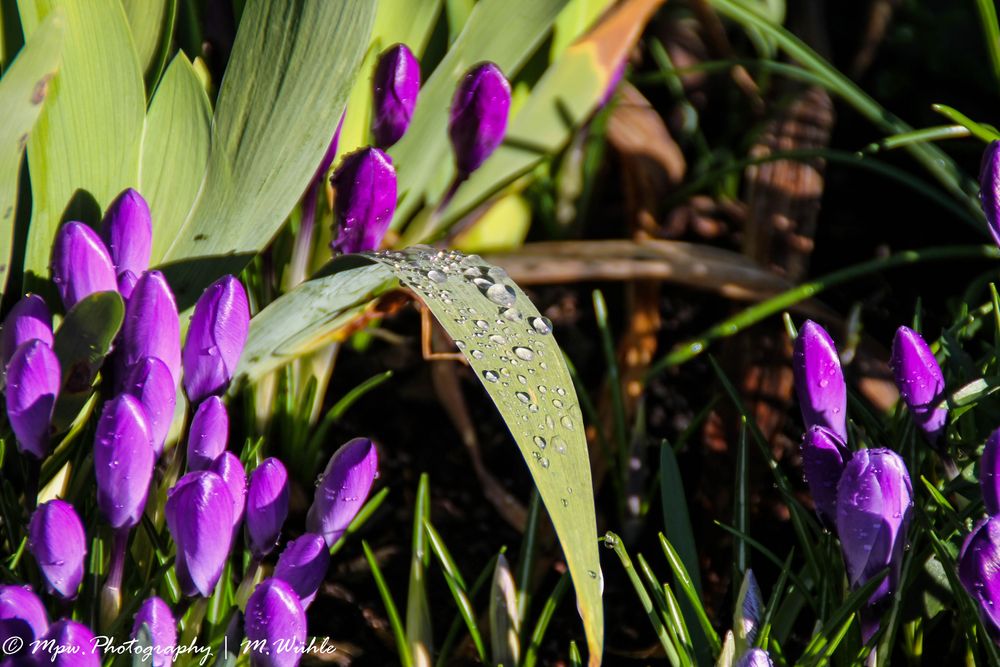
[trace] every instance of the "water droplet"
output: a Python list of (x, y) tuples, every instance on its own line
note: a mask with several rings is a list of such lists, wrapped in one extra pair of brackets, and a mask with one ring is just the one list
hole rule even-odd
[(440, 271), (435, 269), (433, 269), (427, 272), (427, 278), (437, 283), (443, 283), (447, 281), (447, 275)]
[(493, 383), (497, 382), (499, 378), (494, 371), (486, 370), (482, 372), (483, 378), (488, 381)]
[(563, 507), (568, 507), (569, 503), (568, 499), (565, 498), (561, 498), (560, 500)]
[(490, 335), (490, 341), (496, 344), (502, 345), (506, 343), (506, 339), (502, 336), (498, 334)]
[(480, 270), (476, 267), (471, 267), (466, 269), (462, 272), (465, 277), (472, 278), (478, 278), (481, 274)]
[(556, 387), (555, 392), (560, 396), (566, 396), (566, 390), (560, 387)]
[(519, 391), (514, 394), (522, 403), (527, 404), (531, 402), (530, 395), (524, 392)]
[(544, 469), (548, 468), (550, 464), (549, 460), (545, 457), (541, 457), (538, 461), (540, 466)]
[(552, 333), (552, 323), (548, 318), (541, 316), (539, 317), (533, 317), (529, 320), (534, 330), (540, 334), (546, 335)]
[(564, 415), (560, 420), (561, 425), (568, 430), (574, 430), (575, 426), (574, 422), (568, 415)]
[(522, 384), (527, 384), (527, 378), (523, 375), (518, 374), (517, 377), (518, 381)]
[(551, 443), (555, 451), (560, 454), (565, 454), (567, 449), (567, 445), (564, 439), (558, 436), (554, 436), (551, 440)]
[(564, 408), (564, 402), (557, 398), (552, 400), (552, 404), (555, 408), (560, 409), (560, 410)]
[(476, 326), (482, 329), (489, 329), (490, 326), (489, 323), (484, 320), (476, 320), (475, 323)]
[(455, 344), (458, 349), (462, 350), (466, 349), (466, 344), (464, 341), (458, 340), (454, 340)]
[(514, 347), (513, 350), (514, 354), (519, 358), (525, 361), (531, 361), (534, 357), (534, 352), (530, 348), (524, 347)]
[(502, 311), (501, 314), (503, 318), (509, 321), (520, 321), (523, 317), (519, 310), (515, 308), (511, 307), (512, 308), (507, 308)]
[(482, 360), (485, 356), (483, 352), (479, 350), (472, 350), (470, 354), (474, 359), (478, 360)]
[(597, 578), (597, 574), (596, 572), (592, 570), (588, 570), (588, 574), (592, 579), (596, 579)]
[(516, 300), (516, 295), (514, 291), (510, 286), (500, 283), (495, 283), (486, 289), (486, 295), (489, 300), (501, 306), (509, 307), (513, 306)]
[(494, 286), (494, 282), (482, 277), (472, 278), (472, 283), (479, 289), (485, 291)]
[(543, 449), (547, 446), (547, 442), (543, 437), (539, 436), (534, 436), (533, 439), (534, 444), (541, 449)]
[(496, 281), (507, 279), (509, 277), (507, 272), (501, 267), (494, 266), (488, 269), (487, 274), (489, 277)]

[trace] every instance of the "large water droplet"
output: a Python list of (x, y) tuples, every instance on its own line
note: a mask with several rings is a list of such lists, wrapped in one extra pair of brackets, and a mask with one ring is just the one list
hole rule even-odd
[(524, 392), (519, 391), (514, 394), (522, 403), (527, 404), (531, 402), (530, 395)]
[(487, 274), (489, 277), (496, 281), (500, 281), (509, 278), (508, 273), (501, 267), (494, 266), (488, 269)]
[(483, 352), (479, 350), (478, 350), (473, 349), (470, 354), (473, 358), (477, 360), (482, 360), (485, 356)]
[(543, 449), (547, 446), (547, 442), (543, 437), (539, 436), (534, 436), (533, 439), (534, 444), (541, 449)]
[(568, 430), (574, 430), (575, 426), (574, 422), (568, 415), (564, 415), (560, 420), (561, 425)]
[(518, 309), (512, 307), (504, 309), (501, 313), (502, 317), (507, 320), (516, 322), (521, 320), (523, 316)]
[(513, 289), (508, 285), (500, 283), (496, 283), (486, 289), (486, 295), (489, 300), (501, 306), (509, 307), (513, 306), (516, 300), (516, 295)]
[(514, 347), (513, 350), (514, 354), (519, 358), (525, 361), (531, 361), (534, 357), (534, 352), (530, 348), (524, 347)]
[(493, 383), (497, 382), (499, 378), (495, 372), (491, 370), (486, 370), (482, 372), (482, 376), (489, 382)]
[(539, 317), (532, 317), (529, 321), (534, 330), (540, 334), (550, 334), (552, 330), (552, 323), (548, 318), (541, 316)]
[(437, 283), (443, 283), (447, 281), (447, 275), (444, 273), (436, 269), (433, 269), (427, 272), (427, 278)]

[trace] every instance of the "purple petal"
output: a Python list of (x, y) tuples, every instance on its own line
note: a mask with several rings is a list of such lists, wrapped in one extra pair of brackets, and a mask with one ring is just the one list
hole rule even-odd
[(239, 458), (231, 452), (225, 451), (212, 463), (210, 470), (219, 475), (225, 482), (233, 500), (233, 525), (234, 543), (237, 530), (243, 518), (247, 491), (247, 479), (244, 468)]
[(127, 270), (120, 273), (117, 278), (117, 282), (118, 290), (126, 304), (133, 293), (139, 278), (131, 271)]
[(252, 648), (251, 663), (254, 667), (293, 667), (299, 663), (301, 651), (305, 644), (307, 625), (304, 611), (298, 596), (288, 583), (276, 578), (269, 578), (259, 583), (247, 602), (245, 618), (245, 634)]
[(138, 276), (149, 268), (152, 242), (152, 226), (149, 208), (143, 197), (133, 189), (129, 188), (120, 194), (109, 208), (102, 222), (102, 236), (117, 273), (129, 271)]
[(958, 560), (958, 573), (960, 581), (972, 599), (976, 601), (980, 613), (993, 639), (1000, 638), (1000, 517), (993, 516), (980, 522), (965, 539)]
[(42, 637), (48, 631), (48, 618), (44, 607), (41, 601), (28, 586), (4, 585), (0, 587), (0, 647), (5, 646), (4, 642), (11, 637), (18, 636), (27, 644), (34, 640)]
[(735, 667), (773, 667), (773, 663), (766, 651), (759, 648), (751, 648), (735, 663)]
[(189, 428), (187, 448), (188, 470), (207, 470), (217, 458), (226, 450), (229, 432), (229, 420), (227, 411), (224, 404), (218, 396), (210, 396), (199, 405)]
[(284, 465), (277, 459), (272, 457), (264, 460), (250, 475), (247, 497), (246, 527), (252, 552), (259, 557), (266, 555), (272, 550), (278, 539), (280, 532), (288, 513), (289, 499), (288, 475)]
[(153, 596), (145, 600), (136, 614), (131, 636), (135, 640), (143, 624), (147, 626), (150, 638), (150, 645), (154, 648), (152, 663), (155, 667), (162, 667), (173, 662), (171, 654), (177, 643), (177, 624), (169, 607), (161, 598)]
[(181, 478), (169, 492), (165, 507), (166, 522), (177, 547), (175, 570), (183, 593), (190, 596), (199, 595), (206, 597), (211, 595), (221, 575), (231, 547), (233, 501), (225, 482), (219, 475), (208, 471), (196, 471), (188, 474)]
[(149, 421), (151, 441), (155, 459), (160, 457), (173, 420), (176, 404), (176, 386), (168, 368), (160, 359), (153, 357), (144, 357), (134, 365), (125, 382), (123, 390), (135, 398), (142, 404)]
[(947, 415), (947, 407), (937, 407), (944, 399), (945, 382), (940, 366), (927, 344), (919, 334), (902, 325), (896, 332), (893, 343), (890, 364), (894, 373), (895, 383), (915, 422), (924, 432), (929, 442), (938, 444), (945, 430)]
[(221, 393), (226, 389), (233, 376), (247, 338), (249, 325), (249, 309), (246, 293), (241, 283), (234, 276), (228, 275), (221, 278), (206, 289), (196, 304), (183, 351), (184, 385), (190, 401), (195, 404), (208, 395)]
[(83, 564), (87, 549), (86, 538), (82, 524), (72, 504), (56, 499), (40, 505), (35, 511), (29, 524), (29, 541), (28, 546), (48, 584), (49, 589), (64, 598), (74, 598), (83, 577)]
[(994, 141), (987, 146), (982, 158), (980, 174), (980, 201), (990, 231), (996, 243), (1000, 246), (1000, 142)]
[(2, 359), (4, 367), (6, 367), (17, 348), (25, 342), (36, 339), (41, 341), (50, 347), (53, 347), (52, 316), (43, 298), (35, 294), (30, 294), (21, 298), (12, 308), (4, 322), (0, 344), (2, 348)]
[(980, 462), (980, 474), (979, 478), (982, 495), (986, 510), (988, 515), (993, 516), (1000, 514), (1000, 429), (996, 429), (987, 439)]
[(802, 445), (803, 469), (817, 512), (826, 526), (833, 528), (836, 522), (837, 487), (846, 461), (850, 459), (850, 453), (842, 442), (830, 431), (820, 426), (813, 426), (804, 435)]
[(502, 143), (506, 130), (511, 99), (510, 85), (497, 65), (487, 62), (475, 66), (466, 73), (456, 90), (450, 112), (449, 133), (460, 177), (466, 176), (476, 170), (495, 150)]
[(131, 367), (147, 356), (158, 358), (166, 365), (176, 386), (180, 379), (181, 367), (180, 324), (174, 296), (163, 274), (158, 271), (149, 271), (140, 276), (127, 303), (121, 336), (122, 353), (126, 365)]
[(378, 148), (387, 149), (401, 138), (409, 126), (417, 100), (420, 88), (420, 63), (405, 44), (395, 44), (380, 55), (373, 80), (373, 104), (372, 135)]
[(51, 271), (52, 276), (67, 311), (71, 309), (76, 303), (93, 293), (103, 291), (117, 291), (116, 273), (106, 248), (96, 233), (85, 224), (78, 222), (68, 222), (59, 229), (54, 240)]
[(388, 228), (395, 210), (397, 191), (396, 174), (390, 157), (379, 149), (368, 147), (345, 156), (331, 178), (331, 182), (336, 191), (334, 206), (336, 223), (335, 240), (330, 244), (335, 251), (343, 253), (353, 253), (374, 250), (378, 248)]
[(97, 500), (102, 513), (113, 528), (133, 528), (143, 515), (155, 461), (155, 456), (148, 418), (142, 404), (133, 395), (123, 394), (105, 403), (96, 430), (94, 449), (94, 470), (97, 486)]
[(274, 576), (289, 583), (298, 596), (304, 608), (309, 608), (323, 582), (329, 565), (330, 555), (326, 542), (322, 536), (314, 533), (307, 533), (288, 543), (278, 559), (274, 572)]
[(50, 665), (54, 667), (101, 667), (101, 654), (97, 647), (94, 635), (88, 627), (78, 622), (62, 619), (52, 624), (44, 638), (44, 642), (33, 649), (36, 665)]
[(377, 476), (378, 461), (376, 448), (370, 439), (355, 438), (344, 445), (332, 456), (324, 472), (308, 514), (306, 524), (309, 531), (323, 535), (328, 546), (332, 546), (341, 536), (362, 507)]
[(794, 346), (793, 366), (795, 385), (804, 423), (807, 428), (818, 425), (826, 428), (843, 442), (847, 442), (846, 416), (847, 397), (846, 385), (835, 345), (827, 332), (815, 322), (807, 321), (800, 330)]
[(45, 343), (36, 339), (24, 343), (17, 348), (7, 368), (6, 406), (8, 419), (17, 439), (18, 450), (40, 460), (47, 456), (49, 449), (49, 435), (52, 412), (61, 385), (61, 373), (58, 359), (52, 349)]

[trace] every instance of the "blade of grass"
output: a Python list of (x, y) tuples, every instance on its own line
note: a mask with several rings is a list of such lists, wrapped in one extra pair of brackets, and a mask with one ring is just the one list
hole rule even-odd
[(676, 583), (684, 593), (710, 647), (712, 655), (716, 655), (721, 649), (721, 642), (708, 616), (700, 595), (688, 573), (685, 565), (677, 552), (665, 536), (660, 532), (659, 539), (662, 549), (675, 578)]
[(531, 597), (531, 578), (537, 541), (537, 533), (541, 507), (540, 496), (536, 488), (532, 493), (528, 514), (528, 519), (524, 534), (521, 553), (519, 554), (517, 574), (515, 582), (518, 588), (517, 613), (517, 618), (520, 628), (524, 628)]
[(738, 533), (734, 542), (734, 581), (742, 581), (749, 565), (749, 551), (744, 536), (748, 531), (749, 501), (749, 456), (747, 444), (747, 417), (742, 415), (737, 447), (736, 466), (736, 491), (734, 495), (734, 507), (733, 512), (735, 528)]
[(429, 665), (433, 654), (433, 633), (426, 586), (426, 569), (430, 555), (427, 549), (427, 538), (424, 526), (429, 521), (430, 505), (429, 476), (423, 472), (419, 480), (415, 503), (412, 533), (410, 578), (407, 596), (406, 625), (407, 643), (417, 665)]
[(362, 540), (362, 546), (366, 560), (370, 568), (387, 613), (388, 619), (397, 645), (400, 661), (405, 667), (413, 667), (413, 660), (408, 645), (405, 631), (396, 606), (374, 555), (366, 540)]
[(521, 667), (534, 667), (537, 661), (537, 654), (553, 616), (570, 583), (569, 572), (563, 574), (550, 596), (546, 601), (535, 625), (527, 651)]
[[(445, 667), (448, 663), (452, 648), (457, 640), (463, 623), (462, 615), (457, 612), (443, 643), (435, 667)], [(489, 580), (494, 570), (498, 558), (502, 551), (493, 557), (482, 570), (468, 593), (469, 598), (473, 599)], [(436, 534), (432, 527), (428, 526), (428, 532)]]
[(822, 629), (816, 633), (807, 645), (796, 665), (821, 665), (826, 664), (847, 632), (854, 619), (854, 615), (867, 601), (888, 574), (888, 567), (850, 594), (842, 605), (828, 618), (823, 623)]
[(1000, 29), (995, 6), (993, 0), (976, 0), (976, 5), (979, 15), (988, 54), (996, 83), (1000, 84)]
[(443, 567), (442, 574), (458, 608), (459, 612), (467, 627), (478, 654), (480, 660), (483, 664), (488, 664), (487, 654), (478, 625), (475, 611), (468, 596), (455, 579), (449, 575)]
[(381, 505), (385, 500), (390, 490), (386, 487), (377, 492), (375, 496), (368, 500), (356, 516), (348, 526), (344, 533), (330, 549), (331, 557), (342, 549), (348, 538), (360, 530), (360, 529)]
[(932, 104), (931, 109), (969, 130), (972, 135), (986, 142), (990, 142), (995, 140), (1000, 139), (1000, 133), (993, 127), (974, 121), (964, 114), (950, 106), (942, 104)]

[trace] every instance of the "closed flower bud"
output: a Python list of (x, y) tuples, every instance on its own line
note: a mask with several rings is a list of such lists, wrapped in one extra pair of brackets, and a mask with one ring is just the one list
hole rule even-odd
[(759, 648), (753, 648), (749, 650), (735, 663), (735, 667), (773, 667), (773, 663), (766, 651)]
[(177, 547), (175, 566), (177, 576), (182, 592), (188, 596), (200, 595), (206, 597), (211, 595), (221, 575), (231, 547), (233, 501), (224, 480), (215, 473), (207, 471), (196, 471), (188, 474), (181, 478), (169, 492), (165, 507), (167, 525)]
[(217, 458), (226, 450), (229, 433), (229, 420), (227, 411), (223, 402), (218, 396), (210, 396), (199, 405), (191, 422), (188, 435), (187, 450), (188, 469), (192, 471), (208, 469)]
[(0, 344), (2, 348), (2, 360), (4, 367), (6, 367), (17, 348), (25, 342), (36, 339), (41, 341), (52, 348), (53, 343), (52, 320), (50, 311), (43, 298), (35, 294), (30, 294), (21, 298), (13, 307), (4, 321)]
[(1000, 246), (1000, 141), (993, 141), (987, 146), (982, 158), (980, 174), (980, 201), (990, 231), (996, 243)]
[(128, 394), (123, 394), (105, 403), (96, 430), (94, 449), (94, 470), (97, 486), (97, 501), (102, 513), (112, 528), (132, 528), (140, 521), (144, 510), (155, 461), (155, 456), (148, 419), (142, 404), (134, 397)]
[(388, 228), (395, 210), (397, 191), (396, 173), (390, 157), (380, 149), (368, 147), (345, 156), (331, 178), (331, 182), (336, 192), (334, 203), (335, 222), (333, 250), (342, 253), (353, 253), (374, 250), (378, 248)]
[(17, 348), (7, 368), (7, 384), (5, 397), (7, 417), (16, 437), (18, 450), (39, 460), (49, 454), (49, 435), (52, 413), (61, 382), (61, 374), (59, 362), (54, 352), (46, 343), (36, 339), (24, 343)]
[(994, 516), (1000, 514), (1000, 429), (996, 429), (987, 439), (980, 462), (980, 471), (979, 478), (982, 495), (987, 514)]
[(323, 536), (313, 533), (307, 533), (289, 542), (279, 557), (274, 572), (275, 577), (288, 583), (299, 597), (304, 609), (311, 604), (324, 580), (330, 561), (329, 551)]
[(176, 406), (176, 386), (168, 368), (160, 359), (153, 357), (146, 357), (139, 360), (132, 368), (124, 384), (123, 390), (138, 400), (142, 405), (148, 419), (152, 446), (155, 460), (161, 456), (166, 438), (169, 433)]
[(378, 459), (376, 449), (372, 441), (366, 438), (355, 438), (344, 445), (332, 456), (323, 474), (307, 516), (306, 524), (309, 531), (323, 536), (328, 546), (332, 546), (341, 536), (362, 507), (377, 476)]
[(176, 622), (169, 607), (161, 598), (153, 596), (144, 601), (135, 616), (131, 637), (135, 640), (144, 624), (147, 628), (149, 633), (150, 645), (153, 649), (152, 663), (154, 667), (161, 667), (173, 663), (172, 654), (177, 642), (177, 635)]
[(82, 524), (73, 506), (63, 500), (55, 499), (39, 506), (33, 514), (29, 526), (29, 539), (28, 546), (48, 584), (49, 590), (65, 598), (73, 598), (76, 594), (83, 577), (83, 564), (87, 549), (87, 542)]
[(420, 64), (408, 47), (403, 44), (395, 44), (380, 55), (373, 80), (373, 106), (372, 133), (377, 146), (385, 150), (398, 141), (405, 133), (410, 123), (420, 89)]
[(118, 290), (125, 302), (127, 303), (133, 292), (138, 281), (138, 276), (131, 271), (127, 270), (122, 272), (118, 275), (117, 282)]
[(288, 583), (276, 578), (268, 578), (258, 584), (247, 603), (245, 615), (245, 634), (253, 650), (250, 661), (253, 667), (294, 667), (299, 663), (302, 648), (305, 644), (307, 626), (305, 614), (298, 596)]
[(51, 270), (52, 276), (67, 311), (71, 309), (76, 303), (93, 293), (104, 291), (117, 291), (116, 275), (111, 259), (103, 242), (91, 228), (81, 222), (68, 222), (58, 230), (53, 245)]
[(947, 415), (947, 407), (938, 407), (944, 399), (945, 382), (942, 371), (935, 357), (922, 337), (916, 332), (902, 325), (897, 331), (893, 341), (890, 365), (893, 371), (896, 385), (915, 422), (921, 429), (931, 444), (938, 445), (945, 430)]
[(278, 459), (271, 457), (263, 461), (250, 475), (247, 496), (246, 528), (252, 553), (259, 558), (268, 554), (275, 546), (288, 513), (289, 501), (289, 489), (287, 472), (284, 466)]
[(874, 592), (862, 612), (862, 635), (866, 643), (878, 628), (878, 617), (881, 607), (898, 584), (912, 507), (912, 490), (910, 478), (903, 461), (895, 452), (887, 449), (857, 450), (846, 465), (838, 486), (837, 503), (837, 528), (852, 588), (858, 588), (886, 567), (890, 568), (889, 575)]
[(51, 649), (47, 648), (48, 644), (33, 647), (35, 662), (39, 665), (50, 665), (54, 667), (101, 667), (101, 656), (95, 636), (88, 627), (75, 621), (63, 619), (52, 624), (43, 640), (51, 640)]
[(964, 542), (958, 558), (958, 575), (963, 586), (970, 596), (977, 604), (978, 610), (989, 633), (994, 641), (1000, 641), (1000, 517), (992, 516), (976, 525)]
[(820, 426), (812, 426), (804, 435), (801, 448), (804, 475), (809, 487), (817, 513), (825, 525), (830, 528), (836, 527), (837, 487), (844, 467), (851, 455), (845, 446), (832, 432)]
[(228, 387), (240, 359), (248, 334), (250, 314), (246, 293), (241, 283), (232, 274), (221, 278), (208, 287), (196, 303), (183, 350), (184, 386), (190, 401), (196, 404), (207, 396), (221, 393)]
[(449, 133), (460, 177), (466, 177), (478, 168), (496, 149), (502, 142), (505, 135), (511, 99), (510, 85), (499, 68), (495, 64), (487, 62), (475, 66), (466, 73), (456, 90), (450, 112)]
[(846, 385), (835, 345), (827, 332), (815, 322), (807, 321), (802, 327), (795, 341), (793, 363), (795, 385), (804, 424), (807, 428), (818, 425), (827, 428), (842, 442), (847, 442), (846, 416), (847, 398)]
[(13, 637), (20, 637), (25, 645), (44, 636), (48, 629), (48, 618), (43, 604), (30, 588), (26, 586), (10, 585), (1, 585), (0, 590), (0, 647), (14, 648), (4, 642)]
[(149, 268), (152, 242), (152, 226), (149, 208), (144, 198), (134, 189), (129, 188), (120, 194), (109, 208), (102, 222), (102, 236), (117, 274), (128, 271), (138, 276)]
[(244, 468), (238, 456), (229, 451), (224, 451), (212, 464), (209, 469), (222, 477), (228, 488), (233, 501), (233, 538), (235, 543), (236, 532), (244, 516), (247, 490), (247, 479)]
[(140, 276), (127, 303), (121, 336), (121, 352), (126, 366), (131, 367), (146, 357), (156, 357), (166, 365), (176, 386), (180, 380), (181, 366), (180, 326), (177, 308), (174, 296), (163, 274), (158, 271), (149, 271)]

